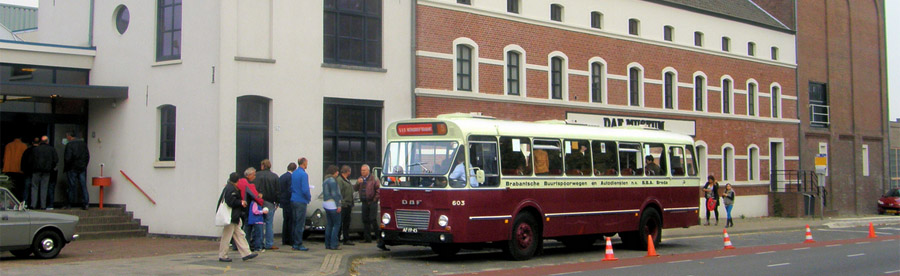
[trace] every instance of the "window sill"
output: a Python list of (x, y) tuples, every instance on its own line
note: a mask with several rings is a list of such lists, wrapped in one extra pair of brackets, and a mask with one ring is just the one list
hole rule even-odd
[(276, 59), (257, 58), (247, 57), (235, 56), (234, 59), (236, 61), (254, 62), (263, 63), (268, 63), (272, 64), (276, 63)]
[(375, 67), (371, 67), (352, 65), (340, 64), (326, 63), (322, 63), (321, 67), (327, 68), (344, 69), (362, 71), (375, 72), (386, 73), (387, 69)]
[(155, 67), (172, 65), (181, 64), (182, 62), (181, 58), (176, 60), (172, 60), (162, 61), (156, 62), (151, 65), (151, 67)]
[(156, 168), (175, 168), (176, 164), (176, 162), (174, 161), (155, 161), (153, 165), (155, 169)]

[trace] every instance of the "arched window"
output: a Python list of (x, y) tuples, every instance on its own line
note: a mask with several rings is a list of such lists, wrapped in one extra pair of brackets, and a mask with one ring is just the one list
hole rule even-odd
[(747, 114), (750, 116), (756, 116), (757, 112), (757, 104), (758, 100), (757, 95), (757, 88), (756, 83), (748, 83), (747, 87), (748, 99), (748, 109)]
[(520, 81), (521, 58), (519, 53), (514, 51), (508, 51), (507, 54), (507, 95), (520, 95), (521, 82)]
[(560, 57), (552, 57), (551, 60), (551, 99), (562, 99), (563, 83), (563, 59)]
[(666, 72), (664, 75), (664, 108), (669, 109), (674, 109), (674, 94), (676, 82), (675, 79), (675, 74), (672, 72)]
[(667, 41), (673, 41), (674, 26), (667, 25), (665, 26), (664, 27), (664, 40)]
[(704, 35), (702, 32), (696, 31), (694, 34), (694, 42), (695, 46), (702, 47), (703, 47), (704, 42), (703, 44)]
[(457, 90), (466, 91), (472, 91), (472, 47), (463, 44), (459, 44), (457, 47), (457, 55), (456, 59), (457, 63)]
[(780, 104), (781, 98), (780, 87), (776, 86), (772, 86), (771, 89), (771, 114), (773, 118), (780, 118), (781, 116), (780, 111), (780, 107), (779, 102)]
[(722, 79), (722, 113), (729, 114), (731, 113), (732, 95), (732, 83), (730, 79)]
[(172, 105), (163, 105), (158, 107), (159, 115), (159, 152), (158, 161), (175, 161), (176, 129), (176, 107)]
[(640, 94), (642, 86), (642, 73), (640, 68), (636, 67), (631, 67), (629, 70), (629, 106), (641, 106), (641, 98)]
[(591, 102), (601, 103), (603, 102), (602, 98), (603, 90), (603, 73), (604, 71), (603, 64), (599, 62), (593, 62), (591, 65)]
[(632, 18), (633, 19), (629, 19), (628, 30), (630, 35), (639, 35), (640, 33), (640, 21), (636, 19)]
[(725, 145), (722, 150), (722, 181), (734, 181), (734, 149), (729, 145)]
[(595, 11), (591, 13), (591, 27), (597, 29), (602, 29), (602, 26), (603, 14), (599, 12)]
[(771, 59), (774, 60), (778, 60), (778, 48), (776, 47), (771, 47)]
[(722, 36), (722, 51), (729, 52), (730, 50), (730, 43), (731, 41), (729, 37)]
[(559, 4), (552, 4), (551, 7), (551, 14), (550, 16), (552, 21), (562, 22), (563, 20), (563, 6)]
[(706, 82), (705, 77), (699, 75), (695, 76), (694, 83), (694, 111), (703, 111), (705, 103), (705, 88)]
[(759, 151), (757, 147), (751, 146), (748, 151), (748, 180), (759, 180)]
[(751, 56), (755, 56), (756, 52), (755, 50), (756, 46), (757, 45), (753, 42), (748, 42), (748, 47), (747, 45), (748, 51), (748, 55)]

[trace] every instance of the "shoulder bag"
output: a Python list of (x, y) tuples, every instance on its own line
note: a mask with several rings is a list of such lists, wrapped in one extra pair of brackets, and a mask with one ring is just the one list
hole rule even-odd
[(232, 208), (227, 205), (224, 200), (221, 200), (216, 212), (215, 221), (215, 225), (221, 227), (231, 224), (231, 220)]

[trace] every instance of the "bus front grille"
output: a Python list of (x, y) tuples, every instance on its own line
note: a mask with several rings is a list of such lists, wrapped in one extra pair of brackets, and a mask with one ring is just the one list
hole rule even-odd
[(397, 219), (396, 217), (397, 227), (400, 228), (414, 228), (424, 230), (428, 229), (430, 218), (430, 211), (426, 210), (398, 210), (395, 212)]

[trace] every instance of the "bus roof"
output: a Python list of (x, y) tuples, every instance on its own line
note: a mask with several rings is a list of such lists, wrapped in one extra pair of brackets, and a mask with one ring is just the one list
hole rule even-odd
[[(693, 139), (689, 136), (660, 130), (648, 129), (633, 126), (619, 127), (607, 127), (568, 123), (560, 120), (553, 120), (534, 122), (510, 121), (496, 119), (486, 116), (454, 113), (441, 115), (436, 118), (422, 118), (396, 121), (390, 124), (387, 131), (389, 138), (394, 139), (401, 138), (397, 135), (396, 128), (397, 124), (408, 123), (439, 122), (447, 123), (451, 134), (459, 133), (463, 138), (470, 135), (511, 136), (519, 136), (539, 138), (554, 138), (646, 142), (651, 142), (675, 144), (693, 144)], [(413, 138), (408, 135), (403, 138)], [(433, 136), (427, 136), (431, 138), (438, 138)]]

